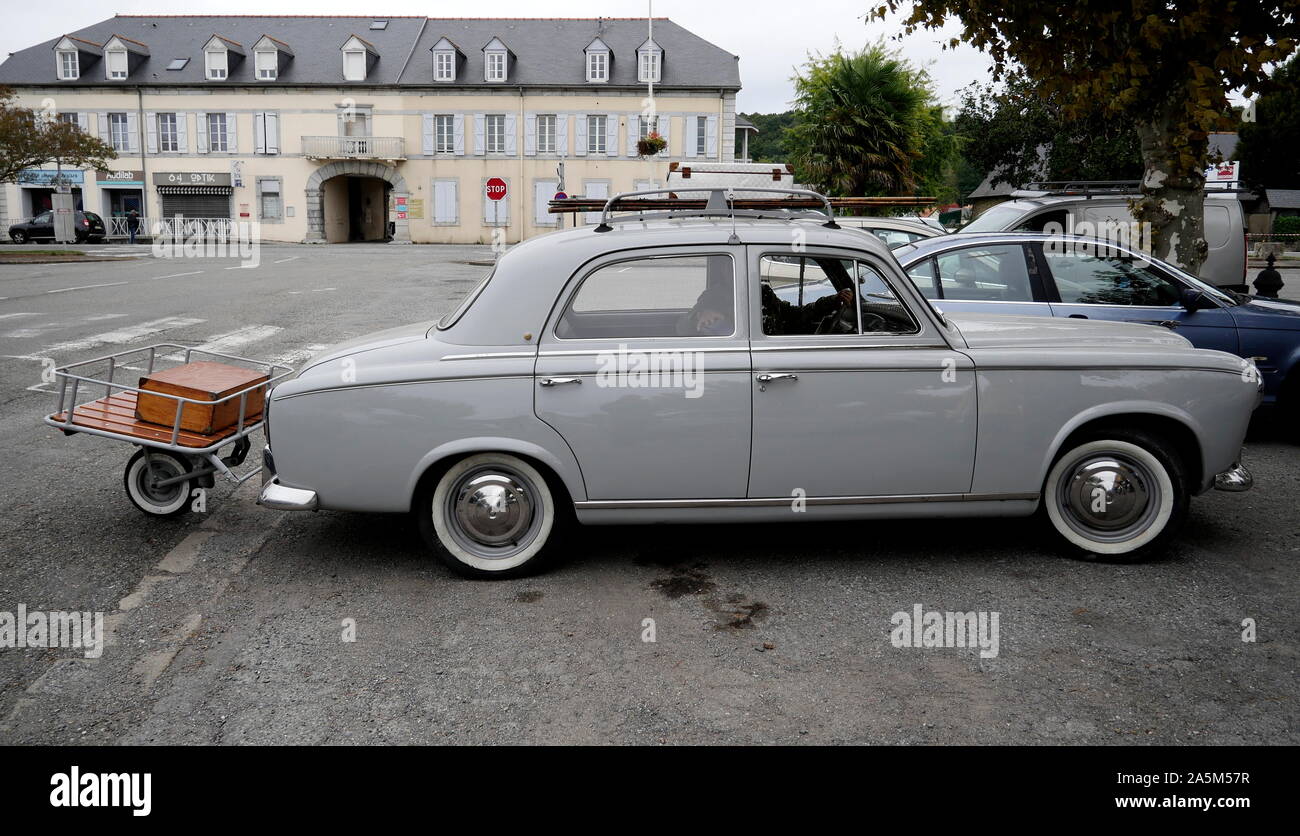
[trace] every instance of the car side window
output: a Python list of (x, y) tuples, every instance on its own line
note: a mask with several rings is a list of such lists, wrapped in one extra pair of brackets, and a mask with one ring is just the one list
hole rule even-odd
[(880, 228), (874, 228), (869, 230), (890, 248), (901, 246), (910, 243), (912, 243), (925, 237), (924, 235), (900, 230)]
[(1019, 243), (968, 248), (942, 254), (936, 258), (943, 299), (971, 301), (1005, 301), (1034, 302), (1025, 250)]
[(866, 262), (827, 256), (769, 254), (761, 257), (759, 264), (762, 326), (764, 335), (771, 336), (916, 333), (919, 329), (908, 311), (877, 271)]
[(41, 213), (33, 219), (33, 223), (42, 224), (50, 223), (52, 219), (52, 212), (47, 211)]
[(926, 259), (912, 266), (907, 272), (909, 278), (920, 292), (928, 299), (934, 300), (942, 298), (938, 290), (935, 274), (934, 259)]
[(1172, 280), (1136, 263), (1133, 257), (1123, 253), (1093, 254), (1078, 252), (1053, 252), (1051, 246), (1044, 246), (1044, 255), (1062, 302), (1068, 304), (1106, 304), (1140, 306), (1172, 306), (1180, 303), (1180, 286)]
[(728, 336), (735, 334), (735, 273), (732, 259), (726, 255), (648, 257), (611, 263), (598, 268), (586, 277), (572, 297), (556, 327), (556, 336), (561, 339), (614, 339), (660, 337)]

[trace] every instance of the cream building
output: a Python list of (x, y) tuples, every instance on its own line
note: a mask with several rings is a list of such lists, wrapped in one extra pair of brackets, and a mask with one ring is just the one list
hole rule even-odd
[[(113, 144), (119, 153), (112, 172), (64, 171), (80, 208), (98, 213), (117, 228), (130, 208), (149, 220), (172, 218), (258, 220), (265, 240), (338, 242), (391, 239), (399, 242), (488, 243), (499, 226), (509, 243), (574, 222), (574, 216), (548, 215), (545, 205), (557, 191), (594, 196), (663, 185), (670, 162), (735, 161), (738, 58), (665, 19), (626, 19), (429, 19), (418, 17), (118, 16), (13, 54), (0, 67), (0, 83), (15, 88), (23, 105), (77, 124)], [(49, 206), (55, 163), (0, 186), (0, 218), (29, 218)], [(639, 156), (636, 141), (655, 128), (670, 144), (653, 158)], [(495, 177), (507, 184), (506, 198), (493, 202), (484, 188)]]

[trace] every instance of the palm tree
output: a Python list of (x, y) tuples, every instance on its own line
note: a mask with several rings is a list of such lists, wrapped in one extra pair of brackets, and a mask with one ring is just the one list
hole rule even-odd
[(928, 75), (878, 44), (855, 54), (836, 53), (826, 58), (812, 58), (795, 80), (797, 121), (791, 139), (794, 161), (802, 178), (833, 194), (849, 196), (879, 194), (911, 194), (917, 189), (916, 162), (922, 158), (935, 114)]

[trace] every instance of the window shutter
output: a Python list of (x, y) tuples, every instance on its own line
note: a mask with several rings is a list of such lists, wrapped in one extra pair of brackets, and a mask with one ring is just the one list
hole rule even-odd
[(568, 156), (569, 152), (568, 135), (569, 116), (565, 115), (557, 115), (556, 120), (556, 135), (555, 139), (556, 151), (560, 156)]
[(434, 182), (434, 191), (435, 199), (434, 216), (435, 222), (442, 224), (456, 224), (458, 220), (458, 181), (443, 180)]
[(627, 132), (627, 157), (633, 157), (637, 156), (637, 144), (640, 137), (640, 115), (632, 115), (628, 117)]
[(525, 115), (524, 150), (525, 156), (535, 156), (537, 147), (537, 115), (533, 113), (529, 113)]
[(265, 123), (266, 113), (254, 113), (254, 120), (255, 140), (254, 153), (261, 154), (266, 154), (266, 140)]
[(183, 112), (177, 112), (176, 117), (177, 145), (179, 153), (188, 153), (187, 128), (187, 124), (188, 114)]
[(128, 153), (139, 153), (139, 116), (137, 111), (128, 111), (126, 115), (127, 117), (127, 128), (128, 136), (127, 149)]
[(91, 132), (89, 121), (90, 114), (84, 112), (76, 113), (79, 128), (85, 133), (90, 134)]
[(670, 128), (672, 120), (670, 116), (660, 116), (658, 122), (657, 128), (660, 135), (666, 142), (665, 148), (658, 156), (663, 157), (667, 157), (671, 155), (671, 147)]
[(507, 155), (514, 156), (518, 154), (517, 135), (517, 114), (513, 113), (507, 113), (504, 120), (505, 140), (505, 152)]
[(99, 136), (101, 140), (107, 143), (111, 143), (111, 138), (109, 128), (108, 113), (98, 113), (97, 116)]
[(476, 114), (474, 117), (474, 155), (481, 156), (485, 154), (485, 146), (486, 118), (485, 114)]
[(574, 150), (575, 156), (586, 156), (588, 147), (588, 116), (585, 114), (580, 114), (576, 116), (576, 138)]
[(706, 132), (706, 145), (707, 155), (711, 158), (715, 158), (718, 153), (718, 117), (715, 115), (707, 117)]
[(280, 154), (278, 128), (278, 112), (267, 112), (265, 116), (266, 146), (266, 154)]
[(620, 155), (618, 147), (619, 137), (619, 116), (616, 114), (608, 114), (606, 118), (606, 155), (609, 157), (616, 157)]
[(145, 112), (146, 138), (146, 147), (147, 153), (154, 154), (158, 152), (158, 134), (157, 113), (153, 112)]
[(465, 141), (464, 116), (460, 114), (453, 115), (453, 133), (454, 155), (465, 155)]
[(238, 153), (237, 136), (237, 121), (236, 114), (232, 112), (226, 112), (226, 125), (228, 148), (228, 152), (233, 154)]
[(499, 201), (493, 201), (486, 196), (486, 190), (484, 190), (484, 222), (490, 225), (494, 224), (498, 226), (506, 226), (509, 222), (509, 189), (506, 197)]
[(422, 153), (430, 156), (435, 153), (434, 132), (434, 115), (430, 113), (424, 113), (422, 116)]
[[(584, 188), (585, 196), (592, 199), (607, 200), (609, 197), (609, 184), (605, 182), (584, 182)], [(585, 222), (591, 224), (599, 223), (602, 215), (602, 211), (593, 211), (585, 214)]]
[(208, 145), (207, 116), (207, 112), (196, 112), (196, 137), (197, 147), (196, 149), (198, 153), (207, 153), (209, 149)]

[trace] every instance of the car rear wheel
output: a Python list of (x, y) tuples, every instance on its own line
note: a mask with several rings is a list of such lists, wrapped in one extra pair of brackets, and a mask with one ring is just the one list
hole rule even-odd
[(25, 244), (30, 240), (30, 236), (24, 230), (14, 230), (10, 232), (11, 239), (17, 244)]
[(1050, 523), (1073, 551), (1087, 557), (1129, 562), (1158, 553), (1167, 545), (1186, 515), (1190, 498), (1178, 455), (1157, 438), (1141, 432), (1115, 430), (1077, 440), (1058, 459), (1047, 476), (1043, 491), (1043, 503)]
[(474, 578), (510, 578), (536, 571), (543, 561), (558, 518), (555, 498), (544, 476), (533, 466), (518, 457), (502, 453), (483, 453), (466, 457), (452, 466), (436, 480), (430, 480), (420, 492), (415, 507), (422, 536), (448, 566), (461, 575)]

